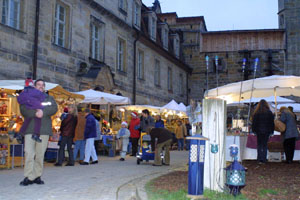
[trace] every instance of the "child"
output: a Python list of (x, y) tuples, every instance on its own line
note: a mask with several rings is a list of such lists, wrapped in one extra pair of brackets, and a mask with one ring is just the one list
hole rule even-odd
[(64, 109), (64, 112), (62, 113), (60, 119), (61, 117), (61, 121), (62, 121), (67, 117), (68, 113), (68, 109), (66, 106)]
[(124, 161), (125, 159), (126, 154), (127, 150), (127, 147), (129, 142), (130, 132), (127, 127), (128, 127), (128, 125), (126, 121), (124, 121), (121, 123), (121, 127), (122, 127), (118, 132), (117, 136), (118, 140), (120, 137), (122, 140), (122, 149), (120, 155), (121, 156), (120, 161)]
[[(21, 105), (25, 105), (28, 109), (34, 109), (32, 110), (42, 109), (44, 108), (42, 104), (46, 97), (44, 93), (38, 90), (33, 87), (34, 86), (33, 82), (31, 78), (27, 78), (25, 81), (25, 85), (24, 90), (18, 97), (17, 99), (19, 104)], [(20, 130), (20, 134), (24, 135), (26, 130), (32, 119), (34, 119), (34, 132), (32, 135), (32, 139), (39, 143), (43, 141), (40, 138), (41, 118), (33, 117), (31, 118), (26, 118)]]

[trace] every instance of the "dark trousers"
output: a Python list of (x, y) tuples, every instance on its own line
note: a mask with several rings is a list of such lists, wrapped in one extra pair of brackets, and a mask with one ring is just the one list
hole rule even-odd
[(64, 159), (65, 149), (66, 144), (67, 146), (67, 148), (69, 156), (69, 162), (67, 163), (74, 164), (74, 158), (72, 148), (73, 138), (71, 137), (62, 136), (60, 143), (60, 146), (58, 154), (58, 163), (61, 164), (63, 163)]
[(260, 162), (266, 162), (267, 160), (267, 145), (269, 137), (269, 134), (257, 134), (257, 160)]
[(134, 155), (134, 157), (137, 153), (138, 146), (138, 142), (139, 138), (131, 138), (132, 148), (132, 155)]
[(290, 139), (285, 139), (283, 143), (286, 159), (287, 162), (292, 162), (293, 160), (295, 148), (296, 140), (296, 138), (288, 138)]

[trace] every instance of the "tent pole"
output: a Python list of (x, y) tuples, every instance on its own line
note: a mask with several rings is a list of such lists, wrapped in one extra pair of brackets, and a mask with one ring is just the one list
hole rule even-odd
[(275, 106), (275, 117), (277, 120), (278, 115), (277, 112), (277, 94), (276, 89), (277, 87), (274, 88), (274, 92)]

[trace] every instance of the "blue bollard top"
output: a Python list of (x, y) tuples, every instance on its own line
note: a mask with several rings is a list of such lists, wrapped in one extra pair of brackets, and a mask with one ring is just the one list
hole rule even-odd
[(201, 136), (203, 135), (197, 134), (192, 136), (186, 137), (186, 139), (193, 140), (210, 140), (208, 138)]

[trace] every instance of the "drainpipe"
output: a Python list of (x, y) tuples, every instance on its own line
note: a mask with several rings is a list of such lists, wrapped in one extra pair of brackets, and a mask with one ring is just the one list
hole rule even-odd
[(136, 103), (136, 55), (137, 41), (139, 40), (140, 36), (140, 31), (136, 30), (136, 35), (137, 35), (135, 40), (134, 41), (134, 59), (133, 63), (134, 67), (133, 68), (133, 105), (137, 104)]
[(36, 0), (36, 10), (35, 23), (35, 27), (34, 44), (33, 61), (33, 71), (32, 69), (33, 75), (33, 80), (36, 80), (37, 70), (37, 61), (38, 47), (38, 43), (39, 27), (39, 21), (40, 5), (40, 0)]
[(186, 95), (187, 93), (186, 98), (186, 105), (189, 105), (189, 90), (188, 77), (188, 73), (186, 73)]

